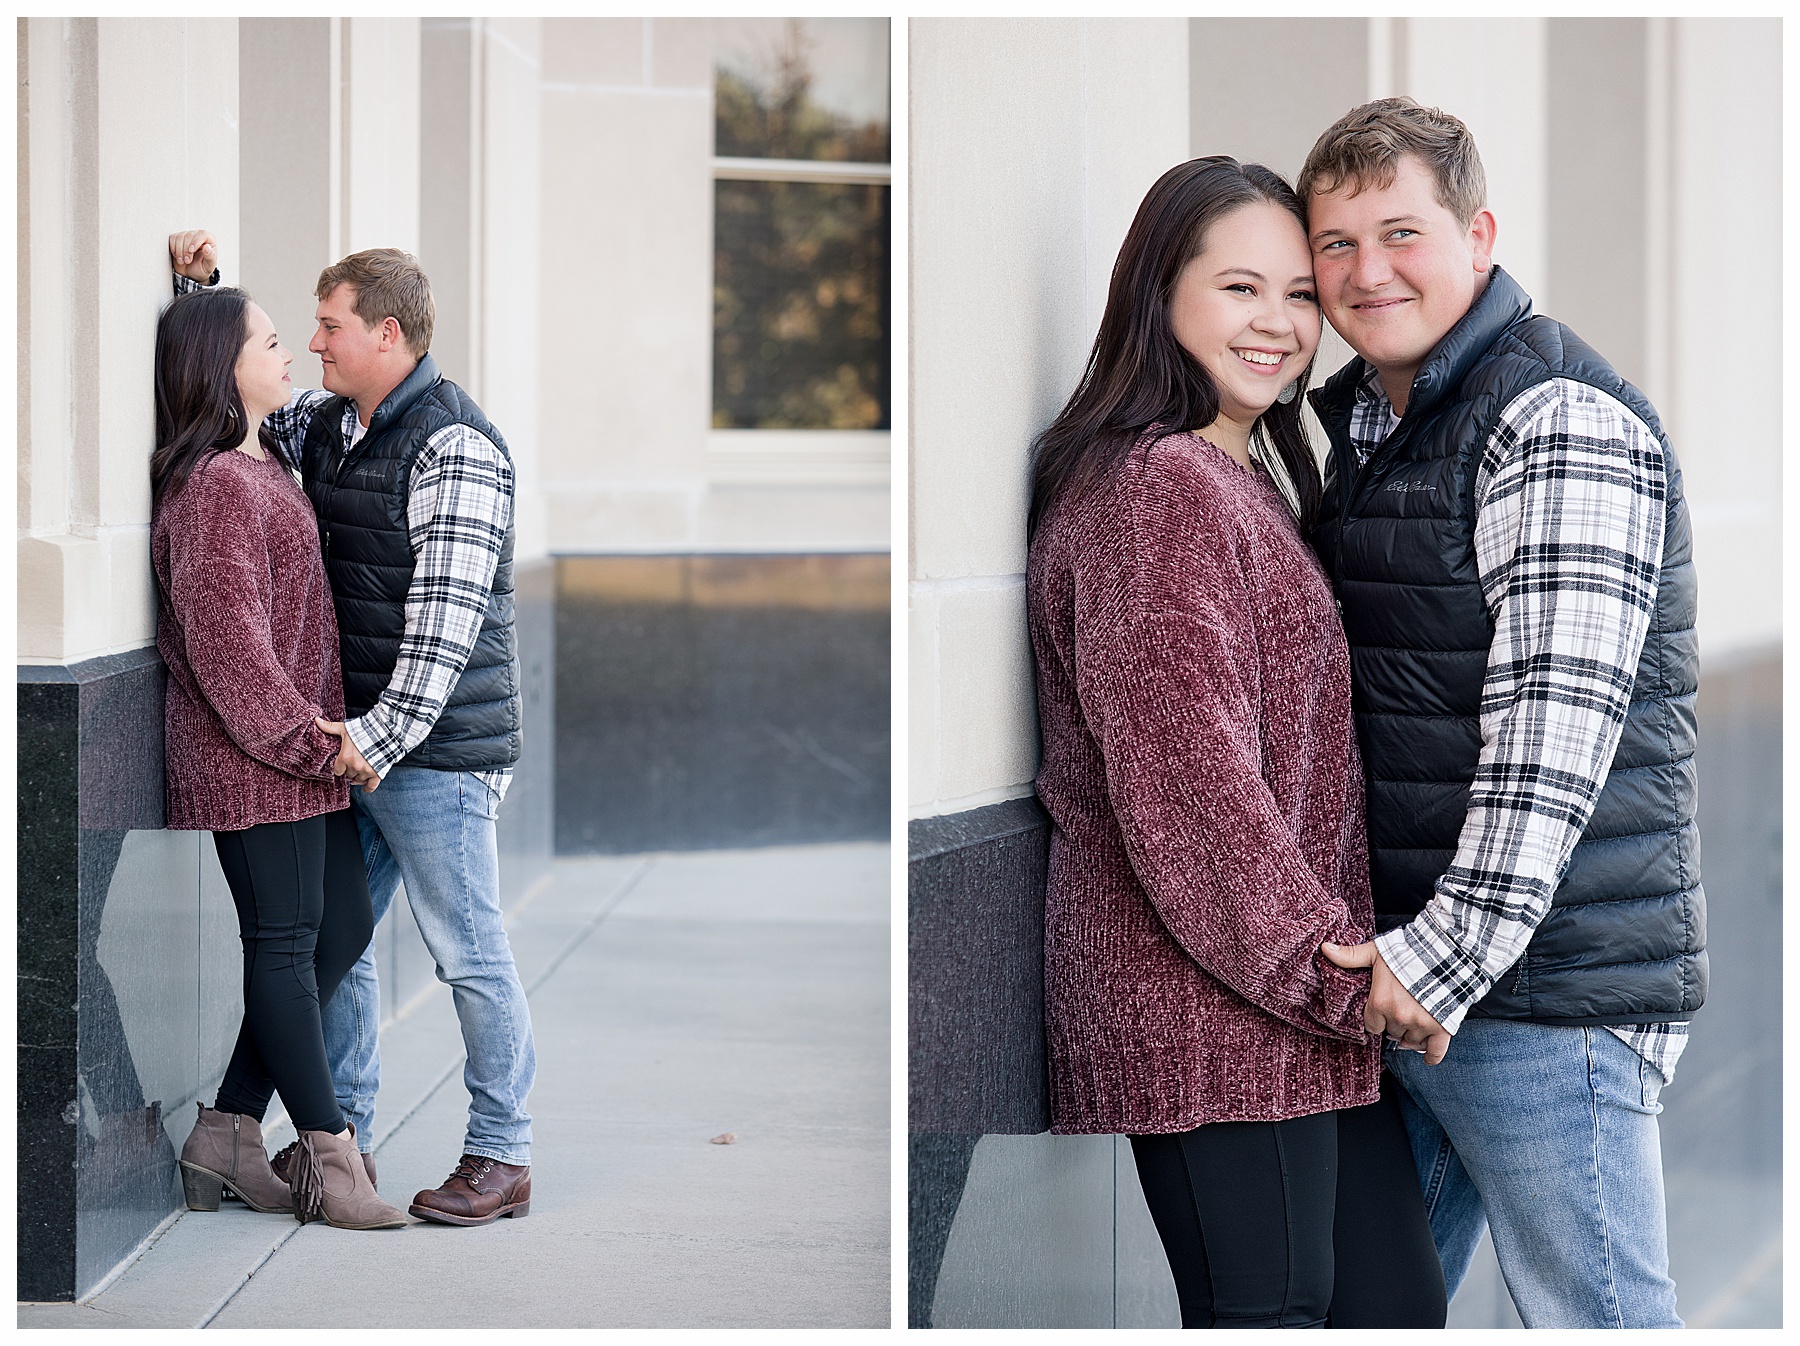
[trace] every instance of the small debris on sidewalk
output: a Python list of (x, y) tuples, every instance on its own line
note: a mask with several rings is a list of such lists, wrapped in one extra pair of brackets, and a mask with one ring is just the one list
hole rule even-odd
[(729, 1145), (735, 1143), (737, 1136), (735, 1132), (728, 1131), (712, 1138), (709, 1143), (716, 1145)]

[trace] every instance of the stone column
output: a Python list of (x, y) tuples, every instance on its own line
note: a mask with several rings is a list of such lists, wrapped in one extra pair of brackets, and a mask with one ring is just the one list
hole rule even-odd
[(705, 20), (550, 19), (543, 26), (542, 136), (544, 161), (557, 167), (543, 182), (541, 254), (546, 280), (540, 314), (541, 383), (545, 389), (542, 456), (550, 545), (556, 550), (684, 549), (691, 545), (704, 478), (705, 439), (710, 417), (712, 70), (710, 27)]

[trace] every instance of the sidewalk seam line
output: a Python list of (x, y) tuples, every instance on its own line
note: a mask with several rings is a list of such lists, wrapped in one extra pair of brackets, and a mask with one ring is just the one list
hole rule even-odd
[(305, 1227), (297, 1222), (294, 1228), (282, 1236), (234, 1286), (195, 1324), (195, 1330), (207, 1328), (228, 1306), (257, 1273), (290, 1241)]
[(570, 955), (585, 942), (611, 912), (634, 890), (655, 864), (653, 858), (641, 861), (639, 867), (618, 889), (574, 939), (562, 949), (526, 991), (527, 998), (543, 986)]
[[(646, 859), (620, 887), (590, 922), (552, 961), (542, 974), (525, 991), (527, 998), (542, 986), (573, 950), (586, 939), (612, 909), (633, 889), (652, 866), (653, 862)], [(465, 1052), (458, 1054), (449, 1062), (440, 1075), (410, 1108), (376, 1141), (371, 1153), (378, 1153), (404, 1126), (415, 1115), (434, 1098), (436, 1094), (453, 1075), (466, 1058)], [(428, 988), (427, 994), (438, 989), (445, 989), (441, 986)], [(523, 901), (515, 909), (515, 913), (524, 905)]]

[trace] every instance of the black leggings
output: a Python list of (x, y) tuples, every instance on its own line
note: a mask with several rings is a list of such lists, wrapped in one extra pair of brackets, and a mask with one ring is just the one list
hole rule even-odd
[(1373, 1105), (1281, 1121), (1214, 1123), (1180, 1134), (1131, 1137), (1140, 1180), (1174, 1275), (1184, 1328), (1443, 1328), (1447, 1316), (1445, 1287), (1415, 1167), (1391, 1081), (1384, 1074), (1382, 1098)]
[(323, 1044), (320, 1011), (373, 938), (373, 920), (359, 835), (349, 808), (296, 822), (261, 824), (242, 831), (214, 833), (216, 849), (238, 913), (244, 956), (244, 1020), (215, 1102), (215, 1109), (262, 1118), (275, 1091), (279, 1091), (296, 1128), (341, 1133), (347, 1125), (336, 1099)]

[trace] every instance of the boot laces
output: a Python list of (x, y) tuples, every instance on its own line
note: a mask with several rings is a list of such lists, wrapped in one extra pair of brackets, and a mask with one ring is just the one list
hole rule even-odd
[(293, 1155), (299, 1148), (300, 1142), (296, 1140), (288, 1144), (278, 1151), (271, 1162), (273, 1166), (285, 1165), (291, 1161)]
[(446, 1185), (460, 1176), (473, 1189), (479, 1190), (481, 1180), (491, 1171), (496, 1161), (482, 1156), (464, 1155), (446, 1182)]

